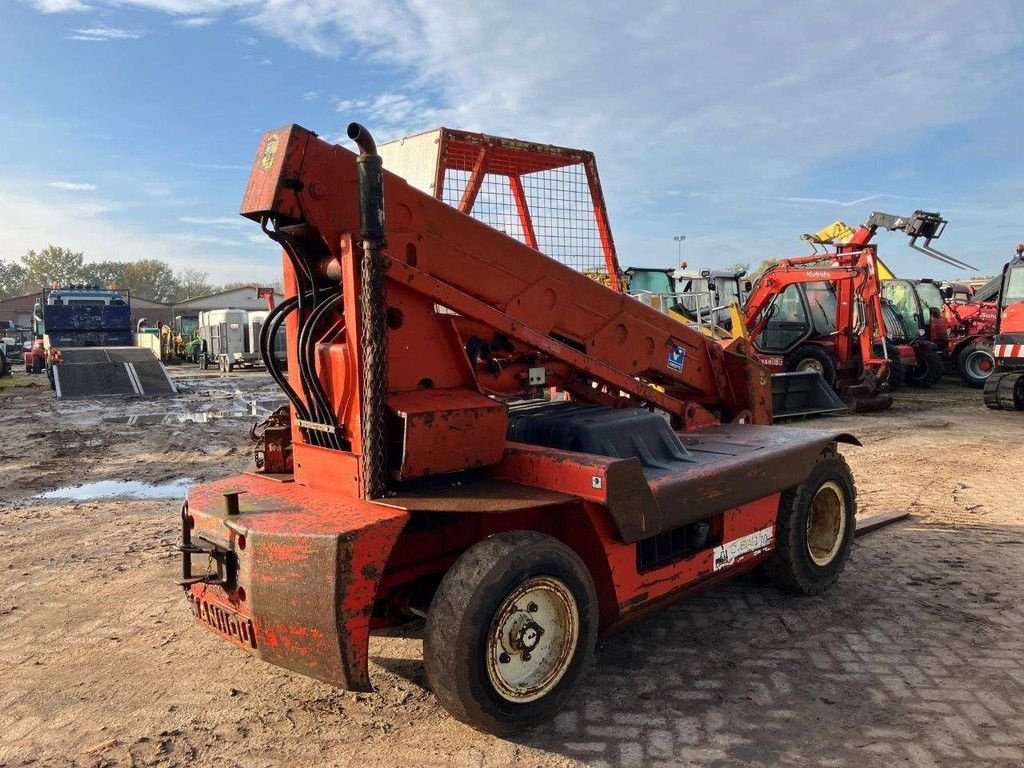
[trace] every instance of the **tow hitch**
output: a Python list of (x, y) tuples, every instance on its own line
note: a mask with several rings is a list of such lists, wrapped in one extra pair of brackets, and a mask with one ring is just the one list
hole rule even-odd
[[(192, 519), (188, 512), (187, 500), (182, 507), (182, 542), (177, 548), (182, 554), (182, 578), (175, 583), (187, 590), (193, 585), (200, 583), (232, 590), (237, 585), (237, 557), (234, 551), (201, 536), (197, 536), (194, 542), (192, 538)], [(204, 555), (208, 556), (206, 574), (194, 576), (192, 559), (193, 555)], [(215, 564), (215, 570), (210, 570), (210, 564)]]

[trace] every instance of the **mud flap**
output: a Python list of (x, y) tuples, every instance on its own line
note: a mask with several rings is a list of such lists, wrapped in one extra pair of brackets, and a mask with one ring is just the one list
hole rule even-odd
[(773, 421), (820, 414), (847, 411), (849, 407), (819, 373), (814, 371), (771, 374), (773, 409)]

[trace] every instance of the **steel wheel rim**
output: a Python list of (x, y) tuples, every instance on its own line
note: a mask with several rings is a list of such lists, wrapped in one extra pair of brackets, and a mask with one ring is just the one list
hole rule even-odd
[(819, 360), (811, 358), (802, 361), (797, 365), (796, 370), (798, 372), (815, 372), (824, 375), (824, 366)]
[(992, 373), (995, 363), (994, 356), (986, 352), (978, 350), (972, 353), (968, 358), (966, 362), (966, 367), (970, 375), (975, 378), (982, 379), (986, 378)]
[(846, 528), (846, 498), (843, 490), (836, 481), (828, 481), (819, 488), (811, 502), (807, 523), (806, 537), (808, 554), (813, 562), (820, 567), (828, 566), (836, 557), (844, 541)]
[(553, 690), (564, 676), (572, 662), (579, 639), (579, 609), (573, 593), (562, 580), (549, 576), (537, 576), (522, 582), (506, 597), (497, 611), (489, 629), (486, 653), (486, 664), (489, 680), (498, 694), (507, 701), (521, 703), (535, 701)]

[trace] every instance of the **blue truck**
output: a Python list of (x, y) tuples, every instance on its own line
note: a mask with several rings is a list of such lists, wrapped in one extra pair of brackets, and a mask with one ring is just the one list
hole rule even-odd
[(174, 394), (176, 390), (161, 362), (149, 350), (134, 346), (129, 292), (90, 286), (74, 285), (44, 291), (36, 302), (33, 319), (36, 342), (26, 354), (26, 370), (35, 374), (45, 370), (59, 398), (89, 396)]

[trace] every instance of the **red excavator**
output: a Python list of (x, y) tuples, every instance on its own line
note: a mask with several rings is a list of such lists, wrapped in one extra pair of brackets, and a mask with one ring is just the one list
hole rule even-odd
[[(948, 263), (960, 263), (930, 245), (940, 236), (947, 222), (938, 213), (919, 211), (908, 217), (875, 212), (856, 231), (838, 222), (815, 234), (801, 236), (816, 249), (814, 255), (781, 261), (759, 278), (745, 305), (746, 324), (758, 358), (774, 371), (818, 371), (855, 410), (885, 409), (893, 403), (888, 390), (904, 381), (910, 385), (931, 386), (942, 376), (942, 362), (936, 345), (913, 336), (895, 339), (886, 322), (886, 305), (882, 302), (876, 244), (870, 243), (879, 228), (903, 232), (910, 237), (910, 247)], [(817, 252), (818, 245), (826, 246), (824, 252)]]
[[(550, 719), (579, 683), (599, 634), (667, 602), (761, 564), (779, 584), (796, 593), (819, 594), (834, 584), (847, 559), (854, 531), (855, 495), (852, 475), (835, 446), (856, 440), (847, 434), (771, 426), (771, 391), (766, 370), (750, 356), (744, 339), (718, 341), (566, 266), (384, 172), (374, 142), (364, 127), (348, 126), (359, 156), (295, 125), (264, 134), (240, 211), (283, 247), (285, 299), (270, 314), (260, 339), (267, 367), (291, 401), (264, 426), (256, 471), (192, 487), (182, 510), (182, 581), (196, 620), (236, 646), (271, 663), (352, 690), (369, 690), (369, 632), (423, 616), (426, 679), (442, 705), (457, 718), (485, 730), (506, 734)], [(272, 342), (283, 325), (291, 377), (285, 379)]]
[(993, 348), (996, 364), (995, 370), (984, 384), (984, 402), (991, 409), (1024, 411), (1024, 244), (1018, 244), (1015, 259), (1004, 266), (1002, 277), (1002, 288), (999, 294), (999, 307)]

